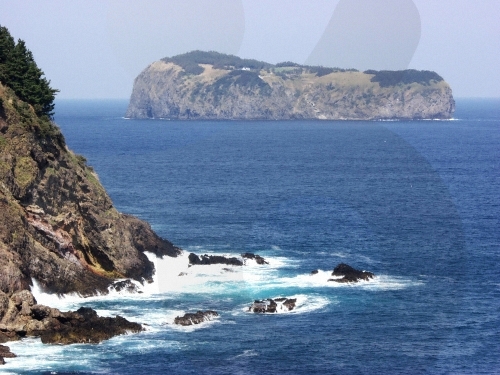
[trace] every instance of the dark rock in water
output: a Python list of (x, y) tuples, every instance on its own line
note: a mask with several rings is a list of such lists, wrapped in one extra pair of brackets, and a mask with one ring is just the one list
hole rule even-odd
[(116, 282), (111, 285), (111, 289), (113, 289), (118, 292), (125, 291), (129, 293), (143, 293), (139, 289), (136, 284), (135, 284), (129, 279), (125, 280)]
[(11, 352), (9, 347), (2, 345), (0, 345), (0, 365), (6, 364), (5, 363), (4, 358), (11, 358), (18, 357), (13, 353)]
[(315, 269), (317, 270), (310, 271), (312, 272), (310, 273), (311, 275), (318, 274), (319, 270)]
[(202, 255), (201, 257), (193, 253), (189, 253), (189, 263), (192, 265), (206, 265), (221, 264), (237, 266), (242, 266), (244, 262), (234, 257), (228, 258), (223, 256), (213, 255)]
[(248, 253), (245, 253), (241, 254), (242, 258), (251, 259), (255, 260), (259, 265), (268, 264), (269, 264), (264, 258), (256, 254), (247, 252)]
[(180, 317), (179, 316), (175, 318), (174, 323), (179, 325), (186, 326), (197, 324), (204, 322), (213, 320), (214, 318), (220, 316), (216, 311), (208, 310), (206, 311), (198, 311), (195, 313), (186, 313), (184, 316)]
[(296, 299), (282, 298), (274, 298), (276, 299), (255, 300), (253, 304), (249, 307), (249, 311), (256, 313), (276, 313), (283, 310), (290, 311), (294, 309), (296, 305)]
[[(57, 309), (38, 304), (30, 291), (25, 290), (15, 293), (7, 299), (7, 308), (0, 310), (0, 338), (1, 342), (16, 340), (28, 336), (40, 336), (43, 343), (69, 344), (76, 343), (97, 343), (115, 336), (131, 332), (137, 332), (142, 331), (142, 326), (137, 323), (130, 322), (119, 316), (114, 318), (108, 317), (99, 317), (95, 311), (89, 308), (81, 308), (75, 312), (62, 312)], [(6, 295), (0, 291), (0, 300), (4, 300)]]
[(334, 269), (331, 276), (343, 276), (342, 278), (332, 279), (327, 280), (332, 281), (340, 283), (354, 282), (358, 282), (360, 280), (365, 280), (367, 281), (371, 279), (375, 276), (372, 272), (364, 271), (357, 270), (350, 266), (343, 263), (339, 263)]
[(139, 332), (143, 330), (141, 324), (130, 322), (119, 315), (114, 318), (108, 317), (99, 317), (94, 309), (82, 307), (75, 312), (66, 313), (62, 319), (59, 319), (59, 324), (55, 324), (53, 329), (45, 331), (40, 335), (42, 343), (72, 344), (75, 343), (97, 343), (111, 338), (115, 336), (125, 334), (129, 332)]

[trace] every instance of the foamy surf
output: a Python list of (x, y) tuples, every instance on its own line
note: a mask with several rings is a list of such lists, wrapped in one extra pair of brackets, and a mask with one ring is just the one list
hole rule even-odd
[(284, 257), (265, 257), (267, 264), (259, 264), (253, 259), (242, 258), (238, 254), (226, 253), (202, 252), (208, 255), (216, 255), (228, 257), (236, 257), (242, 260), (244, 264), (243, 266), (237, 266), (221, 264), (203, 265), (190, 265), (188, 252), (184, 252), (175, 258), (169, 257), (151, 259), (154, 261), (156, 270), (155, 281), (160, 293), (173, 293), (177, 294), (184, 293), (214, 293), (221, 294), (225, 293), (230, 289), (244, 289), (258, 285), (264, 284), (277, 277), (278, 270), (286, 265), (288, 267), (296, 267), (295, 263)]
[(367, 280), (360, 280), (354, 283), (341, 283), (327, 280), (330, 280), (340, 279), (342, 277), (336, 277), (331, 275), (332, 271), (317, 270), (317, 273), (302, 274), (292, 277), (283, 277), (276, 280), (274, 285), (277, 287), (288, 288), (321, 288), (325, 287), (334, 288), (342, 288), (351, 287), (360, 288), (368, 290), (392, 290), (403, 289), (422, 285), (422, 281), (413, 280), (408, 278), (383, 275), (376, 275), (373, 279)]

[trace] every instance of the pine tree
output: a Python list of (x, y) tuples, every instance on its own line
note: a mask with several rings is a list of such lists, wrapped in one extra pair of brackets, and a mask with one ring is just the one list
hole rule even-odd
[(9, 59), (12, 52), (15, 46), (15, 43), (13, 38), (5, 27), (0, 27), (0, 82), (6, 84), (6, 71), (5, 64)]
[(27, 49), (24, 41), (20, 39), (15, 44), (13, 38), (5, 27), (0, 27), (0, 81), (11, 88), (20, 99), (32, 105), (35, 111), (38, 116), (46, 116), (50, 118), (53, 116), (55, 95), (58, 91), (50, 87), (50, 82), (44, 77), (44, 73), (37, 65), (34, 59), (31, 51)]

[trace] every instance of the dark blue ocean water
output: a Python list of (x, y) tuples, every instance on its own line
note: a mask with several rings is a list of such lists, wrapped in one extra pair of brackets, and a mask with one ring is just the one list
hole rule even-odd
[[(10, 346), (19, 356), (1, 370), (15, 373), (204, 374), (404, 374), (500, 374), (500, 100), (458, 100), (455, 121), (369, 122), (294, 121), (290, 122), (184, 122), (153, 120), (124, 120), (126, 101), (58, 101), (55, 115), (70, 148), (88, 159), (119, 210), (146, 219), (159, 234), (189, 252), (237, 254), (250, 251), (270, 259), (270, 266), (252, 267), (233, 273), (217, 269), (181, 278), (170, 261), (158, 261), (158, 291), (140, 296), (114, 296), (89, 300), (69, 299), (60, 303), (70, 309), (87, 304), (106, 316), (118, 314), (150, 325), (145, 333), (119, 337), (99, 345), (45, 346), (33, 338)], [(254, 299), (295, 295), (300, 302), (296, 312), (271, 316), (254, 315), (245, 311)], [(329, 273), (340, 261), (376, 273), (375, 281), (352, 285), (338, 285), (327, 281)], [(193, 329), (178, 329), (171, 324), (175, 315), (207, 308), (219, 311), (220, 319)], [(321, 271), (315, 276), (309, 275), (314, 268)]]

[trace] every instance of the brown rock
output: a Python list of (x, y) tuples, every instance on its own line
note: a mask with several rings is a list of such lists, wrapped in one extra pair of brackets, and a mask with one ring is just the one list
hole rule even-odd
[[(82, 295), (108, 292), (108, 286), (116, 279), (129, 278), (141, 281), (151, 281), (155, 267), (142, 252), (148, 251), (160, 256), (176, 256), (180, 250), (154, 233), (148, 224), (132, 216), (121, 214), (114, 208), (95, 171), (87, 165), (84, 157), (76, 155), (68, 149), (60, 130), (51, 122), (37, 117), (29, 105), (23, 113), (19, 112), (23, 104), (11, 91), (0, 84), (0, 122), (2, 127), (0, 150), (0, 290), (10, 295), (17, 291), (29, 289), (33, 278), (37, 280), (45, 292), (64, 293), (76, 292)], [(5, 299), (0, 296), (0, 317), (5, 310)], [(20, 307), (25, 316), (29, 306), (25, 305)]]

